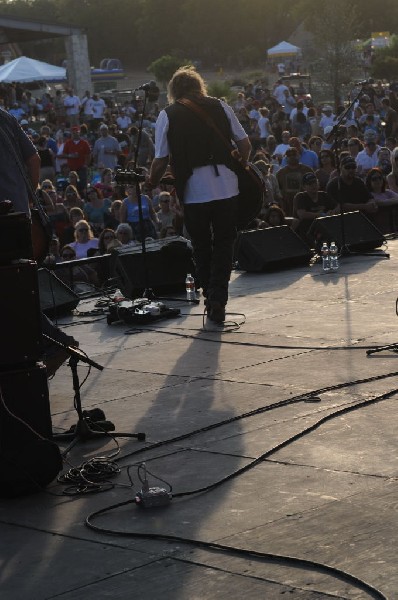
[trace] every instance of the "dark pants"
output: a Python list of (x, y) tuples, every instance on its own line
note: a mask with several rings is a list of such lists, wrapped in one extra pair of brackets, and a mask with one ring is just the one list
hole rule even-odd
[(227, 199), (217, 200), (205, 203), (191, 204), (184, 204), (184, 222), (192, 242), (197, 275), (204, 294), (210, 301), (216, 301), (226, 305), (228, 298), (228, 285), (232, 268), (233, 246), (236, 234), (237, 197)]

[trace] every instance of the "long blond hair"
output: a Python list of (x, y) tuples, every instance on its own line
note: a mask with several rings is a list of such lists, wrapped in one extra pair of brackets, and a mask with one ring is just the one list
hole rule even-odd
[(81, 225), (83, 225), (88, 228), (88, 239), (92, 239), (94, 238), (94, 234), (91, 227), (87, 221), (83, 219), (80, 219), (75, 225), (74, 230), (75, 228), (74, 235), (75, 241), (77, 241), (77, 231)]
[(168, 84), (168, 101), (171, 103), (186, 96), (207, 95), (207, 87), (203, 79), (193, 66), (188, 65), (179, 68), (174, 74)]

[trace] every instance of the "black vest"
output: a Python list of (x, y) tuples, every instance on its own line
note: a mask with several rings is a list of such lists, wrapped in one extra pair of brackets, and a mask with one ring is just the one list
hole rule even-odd
[[(195, 113), (189, 108), (176, 102), (165, 109), (169, 120), (168, 141), (170, 149), (170, 161), (176, 180), (176, 189), (180, 202), (184, 200), (183, 195), (186, 183), (192, 174), (194, 168), (207, 165), (224, 164), (233, 171), (235, 167), (235, 161), (231, 156), (230, 151), (213, 129), (209, 126)], [(229, 121), (220, 102), (214, 98), (205, 96), (192, 98), (211, 118), (227, 140), (231, 140), (231, 129)]]

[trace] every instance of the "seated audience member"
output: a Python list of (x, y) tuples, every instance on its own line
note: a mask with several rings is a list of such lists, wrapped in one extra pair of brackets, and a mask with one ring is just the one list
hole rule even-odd
[(159, 209), (156, 214), (159, 222), (159, 230), (161, 231), (168, 228), (173, 226), (174, 213), (171, 211), (170, 202), (171, 198), (170, 193), (165, 191), (159, 194)]
[(365, 184), (356, 174), (357, 166), (355, 161), (351, 156), (347, 155), (342, 157), (340, 164), (340, 175), (330, 180), (326, 188), (327, 193), (339, 207), (339, 211), (341, 205), (344, 212), (356, 211), (358, 210), (371, 214), (377, 212), (377, 206)]
[(86, 220), (81, 220), (76, 223), (75, 228), (75, 241), (69, 245), (75, 250), (76, 254), (76, 258), (86, 258), (90, 249), (98, 250), (98, 238), (95, 238), (92, 230), (89, 224)]
[(81, 208), (74, 207), (69, 210), (68, 216), (68, 223), (62, 231), (61, 238), (60, 237), (61, 246), (71, 243), (75, 240), (75, 227), (76, 223), (84, 218), (84, 214)]
[(308, 149), (316, 153), (319, 157), (322, 147), (322, 137), (313, 135), (308, 141)]
[(320, 217), (336, 214), (336, 202), (332, 200), (326, 192), (319, 189), (319, 183), (315, 173), (307, 173), (303, 176), (302, 183), (303, 191), (298, 193), (294, 199), (294, 217), (300, 220), (295, 230), (307, 243), (313, 242), (308, 237), (308, 231), (313, 221)]
[(65, 190), (64, 195), (64, 204), (69, 211), (72, 207), (77, 207), (83, 209), (84, 207), (84, 203), (76, 187), (72, 185), (68, 185)]
[(380, 147), (377, 153), (377, 167), (381, 169), (384, 175), (388, 175), (391, 170), (391, 152), (387, 147), (383, 146), (384, 147)]
[(120, 223), (120, 210), (123, 202), (119, 199), (117, 199), (112, 202), (109, 212), (106, 216), (105, 214), (104, 223), (105, 227), (115, 230)]
[(116, 235), (116, 239), (120, 242), (122, 246), (134, 246), (138, 244), (133, 238), (133, 233), (132, 229), (128, 223), (121, 223), (117, 228), (115, 233)]
[(378, 159), (377, 154), (380, 147), (377, 144), (377, 137), (376, 133), (368, 129), (364, 134), (364, 149), (359, 152), (356, 157), (357, 169), (357, 173), (360, 177), (365, 178), (368, 171), (377, 165), (377, 161)]
[(79, 189), (80, 178), (79, 177), (77, 172), (72, 170), (68, 172), (68, 183), (73, 186), (77, 189)]
[(280, 169), (276, 175), (282, 196), (281, 206), (286, 216), (293, 216), (293, 199), (298, 192), (302, 190), (302, 179), (304, 174), (308, 172), (313, 172), (311, 168), (299, 162), (299, 151), (294, 147), (290, 147), (286, 152), (286, 156), (287, 164)]
[(101, 191), (103, 198), (107, 199), (112, 197), (114, 187), (112, 183), (112, 178), (113, 174), (111, 168), (105, 168), (101, 171), (100, 182), (95, 183), (93, 187)]
[(279, 206), (275, 204), (271, 204), (264, 213), (263, 219), (263, 223), (260, 227), (273, 227), (287, 225), (285, 215), (283, 211)]
[(115, 231), (109, 228), (105, 228), (99, 236), (98, 241), (98, 249), (95, 255), (101, 255), (109, 253), (108, 247), (110, 243), (116, 239), (116, 235)]
[(319, 183), (320, 190), (325, 191), (327, 184), (336, 168), (334, 155), (332, 151), (328, 149), (322, 149), (319, 155), (319, 159), (320, 167), (315, 172), (317, 178)]
[[(98, 286), (98, 277), (94, 268), (87, 264), (86, 265), (64, 266), (66, 267), (57, 269), (57, 276), (77, 293), (88, 291), (87, 284)], [(61, 258), (62, 262), (74, 261), (77, 258), (75, 249), (70, 245), (65, 245), (61, 251)]]
[(397, 193), (398, 193), (398, 146), (392, 150), (391, 155), (391, 172), (387, 176), (387, 182), (389, 189)]
[(90, 187), (87, 192), (87, 201), (84, 206), (84, 211), (85, 217), (97, 235), (103, 230), (106, 217), (109, 213), (109, 209), (103, 198), (101, 191), (94, 187)]
[(175, 226), (168, 226), (166, 227), (161, 229), (159, 235), (159, 239), (164, 239), (164, 238), (177, 235), (177, 233), (174, 227)]
[[(318, 155), (314, 152), (304, 147), (300, 140), (296, 137), (291, 137), (289, 142), (291, 147), (296, 148), (299, 154), (299, 163), (307, 166), (314, 170), (316, 170), (319, 166)], [(286, 152), (285, 157), (282, 161), (282, 166), (285, 166), (287, 163)]]
[(389, 206), (398, 204), (398, 194), (390, 189), (386, 189), (386, 179), (383, 172), (380, 168), (371, 168), (368, 173), (365, 180), (366, 186), (370, 192), (378, 207)]
[(263, 178), (265, 191), (264, 196), (264, 201), (263, 206), (261, 210), (260, 215), (266, 210), (269, 205), (274, 204), (278, 204), (281, 202), (282, 198), (277, 178), (270, 170), (270, 165), (267, 161), (263, 160), (258, 160), (253, 163), (257, 168), (260, 172)]
[(351, 155), (355, 160), (359, 152), (363, 150), (363, 146), (361, 141), (357, 137), (353, 137), (348, 140), (347, 147), (348, 150), (350, 155)]

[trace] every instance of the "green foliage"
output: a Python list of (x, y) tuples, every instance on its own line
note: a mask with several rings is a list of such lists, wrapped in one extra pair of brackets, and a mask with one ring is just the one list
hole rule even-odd
[(378, 78), (390, 80), (398, 79), (398, 57), (387, 56), (385, 57), (380, 57), (375, 60), (372, 66), (372, 76)]
[[(103, 57), (114, 57), (122, 60), (126, 68), (134, 66), (146, 66), (157, 58), (166, 55), (189, 57), (196, 61), (201, 61), (205, 69), (214, 67), (215, 63), (234, 70), (244, 70), (260, 64), (264, 60), (266, 49), (288, 38), (304, 22), (310, 32), (319, 31), (318, 23), (323, 21), (323, 28), (329, 41), (333, 35), (338, 44), (342, 36), (348, 34), (350, 39), (370, 37), (372, 31), (398, 31), (398, 0), (383, 0), (382, 7), (375, 6), (374, 0), (335, 0), (332, 4), (315, 0), (209, 0), (116, 0), (28, 0), (0, 0), (0, 14), (43, 22), (50, 22), (79, 27), (87, 32), (91, 64), (97, 65)], [(47, 54), (47, 60), (60, 51), (53, 39), (36, 47), (24, 45), (22, 49), (31, 56)], [(310, 62), (318, 53), (318, 46), (314, 46), (316, 53), (309, 56)]]
[(171, 78), (174, 73), (179, 67), (190, 64), (190, 61), (179, 58), (174, 56), (168, 55), (164, 55), (151, 63), (147, 70), (153, 74), (157, 80), (164, 84), (166, 84)]
[(208, 93), (211, 96), (218, 98), (224, 98), (228, 101), (230, 101), (233, 95), (230, 85), (225, 81), (213, 81), (207, 85)]

